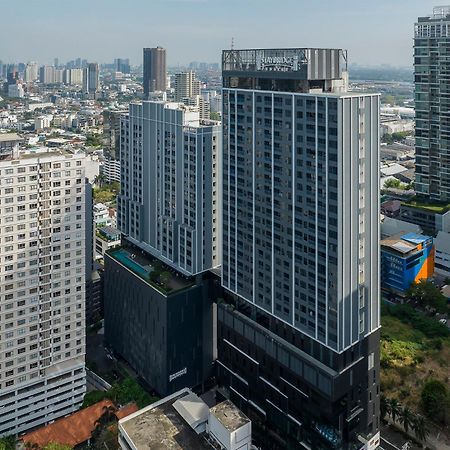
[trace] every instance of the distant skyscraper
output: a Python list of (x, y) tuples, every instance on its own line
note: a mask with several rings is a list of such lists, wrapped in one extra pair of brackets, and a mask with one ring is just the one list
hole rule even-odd
[(39, 72), (38, 66), (36, 62), (28, 62), (26, 66), (24, 76), (24, 81), (29, 82), (34, 81), (38, 79), (38, 70)]
[(83, 69), (79, 68), (72, 68), (70, 69), (66, 69), (64, 72), (64, 83), (68, 84), (69, 85), (83, 85)]
[(99, 65), (96, 63), (89, 63), (84, 70), (83, 81), (83, 92), (87, 94), (96, 94), (99, 90)]
[(44, 84), (54, 84), (55, 82), (55, 68), (52, 66), (41, 66), (39, 70), (39, 81)]
[(86, 390), (85, 381), (85, 199), (84, 159), (79, 155), (66, 155), (47, 153), (40, 156), (27, 155), (23, 157), (13, 153), (2, 152), (0, 156), (1, 198), (0, 213), (2, 220), (0, 231), (0, 332), (0, 435), (15, 435), (50, 422), (76, 411), (81, 405)]
[(450, 202), (450, 128), (448, 124), (450, 120), (450, 81), (447, 75), (450, 69), (449, 52), (450, 26), (450, 7), (435, 7), (431, 16), (419, 17), (415, 27), (414, 52), (416, 125), (415, 129), (416, 145), (416, 158), (415, 189), (418, 195), (433, 201)]
[(156, 91), (166, 91), (166, 85), (167, 70), (166, 63), (166, 49), (159, 47), (155, 48), (143, 48), (143, 77), (144, 97), (148, 99), (148, 93)]
[(223, 52), (223, 231), (222, 284), (227, 292), (225, 302), (218, 304), (218, 381), (228, 388), (230, 397), (243, 409), (258, 415), (284, 438), (311, 449), (340, 449), (361, 448), (361, 441), (369, 443), (366, 448), (377, 449), (379, 442), (379, 218), (379, 95), (347, 92), (347, 53), (337, 49), (299, 49), (231, 50)]
[(127, 74), (131, 73), (130, 72), (130, 66), (129, 59), (125, 59), (119, 58), (115, 60), (115, 70), (122, 73)]
[(182, 101), (183, 99), (190, 98), (196, 96), (200, 94), (200, 88), (201, 82), (197, 79), (195, 73), (192, 71), (187, 72), (177, 73), (175, 76), (175, 101)]
[(122, 141), (121, 152), (122, 176), (121, 194), (118, 199), (118, 227), (129, 241), (186, 275), (194, 275), (220, 265), (220, 247), (217, 242), (220, 231), (219, 217), (220, 207), (219, 203), (220, 185), (219, 181), (221, 144), (220, 126), (213, 122), (201, 122), (198, 108), (191, 108), (178, 103), (144, 102), (140, 104), (131, 103), (129, 115), (123, 120), (121, 137)]

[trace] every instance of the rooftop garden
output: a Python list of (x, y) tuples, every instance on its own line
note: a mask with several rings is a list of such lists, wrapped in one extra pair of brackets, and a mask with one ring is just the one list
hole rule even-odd
[(446, 203), (431, 202), (427, 202), (419, 200), (415, 197), (407, 202), (403, 202), (403, 205), (412, 207), (432, 212), (439, 214), (442, 214), (450, 210), (450, 203), (446, 204)]

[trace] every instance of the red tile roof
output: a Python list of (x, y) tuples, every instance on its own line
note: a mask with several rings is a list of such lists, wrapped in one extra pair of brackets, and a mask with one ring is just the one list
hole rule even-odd
[(123, 419), (125, 417), (129, 416), (129, 415), (134, 413), (139, 410), (138, 405), (135, 404), (137, 403), (128, 403), (128, 405), (126, 405), (119, 409), (116, 413), (117, 420)]
[[(36, 445), (41, 449), (51, 442), (68, 445), (74, 447), (89, 440), (91, 437), (97, 422), (104, 412), (106, 408), (111, 407), (116, 410), (115, 405), (109, 400), (104, 400), (86, 408), (81, 410), (67, 417), (62, 418), (49, 425), (40, 428), (24, 435), (21, 439), (26, 444)], [(120, 419), (138, 410), (137, 404), (132, 403), (124, 407), (115, 413), (120, 421)]]

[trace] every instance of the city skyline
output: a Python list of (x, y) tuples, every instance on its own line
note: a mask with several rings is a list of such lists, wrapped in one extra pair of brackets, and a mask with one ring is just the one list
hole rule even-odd
[[(55, 55), (62, 61), (73, 59), (81, 56), (91, 61), (105, 62), (121, 56), (129, 57), (132, 64), (142, 64), (142, 47), (162, 46), (167, 49), (169, 66), (182, 65), (198, 59), (199, 49), (202, 49), (203, 60), (218, 63), (222, 48), (229, 48), (233, 37), (236, 48), (309, 46), (346, 48), (351, 56), (350, 63), (365, 65), (389, 64), (395, 66), (412, 66), (413, 42), (413, 24), (416, 17), (426, 14), (432, 6), (427, 0), (415, 0), (408, 2), (408, 9), (400, 2), (392, 4), (386, 0), (375, 2), (350, 0), (345, 11), (331, 0), (323, 0), (309, 4), (292, 0), (285, 0), (283, 9), (275, 0), (248, 0), (244, 5), (236, 0), (155, 0), (149, 1), (135, 0), (132, 7), (122, 8), (117, 0), (100, 0), (94, 4), (88, 4), (86, 0), (82, 0), (76, 5), (66, 5), (64, 9), (55, 9), (55, 0), (44, 0), (38, 4), (30, 3), (20, 16), (24, 31), (19, 34), (14, 33), (15, 21), (8, 21), (2, 24), (4, 34), (16, 36), (0, 54), (0, 59), (6, 62), (36, 60), (41, 64), (53, 62)], [(6, 17), (15, 17), (14, 5), (6, 3), (2, 6)], [(47, 44), (38, 49), (28, 44), (40, 39)], [(84, 4), (90, 10), (90, 15), (79, 16)], [(284, 33), (278, 33), (281, 25)]]

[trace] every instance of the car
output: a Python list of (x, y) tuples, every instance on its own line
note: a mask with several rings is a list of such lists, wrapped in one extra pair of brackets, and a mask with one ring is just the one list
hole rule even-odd
[(442, 324), (446, 324), (447, 323), (447, 319), (443, 318), (438, 321)]

